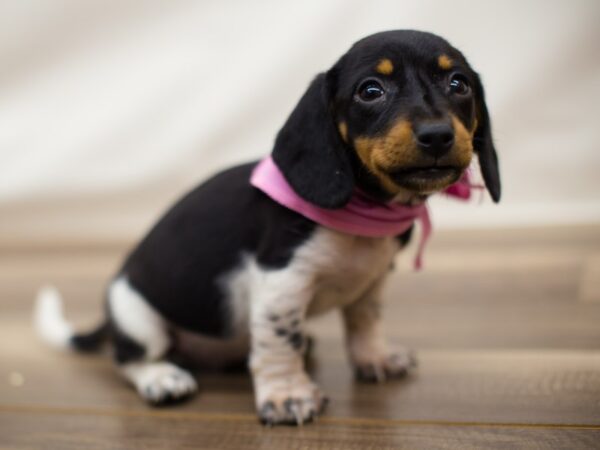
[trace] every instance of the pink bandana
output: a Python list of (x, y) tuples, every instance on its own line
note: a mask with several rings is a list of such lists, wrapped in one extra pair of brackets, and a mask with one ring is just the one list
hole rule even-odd
[[(383, 203), (375, 202), (357, 189), (344, 207), (337, 209), (329, 209), (321, 208), (301, 198), (291, 187), (271, 157), (266, 157), (255, 167), (250, 180), (251, 184), (282, 205), (310, 219), (323, 226), (349, 234), (370, 237), (380, 237), (397, 236), (407, 231), (417, 219), (421, 222), (422, 234), (415, 262), (415, 267), (420, 270), (422, 263), (422, 256), (425, 244), (429, 237), (432, 229), (429, 215), (426, 204), (415, 206), (409, 206), (392, 203)], [(469, 199), (471, 186), (466, 173), (461, 180), (448, 188), (444, 192), (452, 196), (464, 199)]]

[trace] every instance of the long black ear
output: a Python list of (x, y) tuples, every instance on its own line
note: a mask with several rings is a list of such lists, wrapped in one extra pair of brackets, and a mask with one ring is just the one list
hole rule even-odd
[(481, 171), (487, 188), (492, 198), (496, 203), (500, 200), (501, 194), (501, 184), (500, 180), (498, 160), (492, 137), (490, 120), (485, 101), (485, 95), (482, 83), (477, 75), (475, 90), (477, 105), (477, 120), (478, 125), (473, 138), (474, 150), (478, 153)]
[(333, 87), (332, 74), (321, 73), (315, 78), (278, 134), (276, 139), (272, 157), (296, 193), (306, 200), (320, 207), (332, 209), (344, 206), (350, 199), (354, 185), (354, 178), (344, 145), (336, 128), (331, 105)]

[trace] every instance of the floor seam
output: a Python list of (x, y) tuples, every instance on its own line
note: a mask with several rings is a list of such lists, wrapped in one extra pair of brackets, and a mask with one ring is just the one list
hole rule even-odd
[[(104, 416), (139, 417), (149, 417), (161, 419), (182, 420), (226, 421), (237, 422), (259, 422), (255, 414), (225, 413), (208, 413), (192, 411), (119, 410), (99, 408), (41, 406), (31, 405), (0, 405), (0, 413), (35, 414), (44, 414)], [(404, 419), (347, 417), (333, 417), (323, 416), (317, 421), (327, 424), (375, 426), (428, 426), (498, 428), (556, 429), (577, 429), (600, 430), (600, 424), (552, 423), (489, 422)]]

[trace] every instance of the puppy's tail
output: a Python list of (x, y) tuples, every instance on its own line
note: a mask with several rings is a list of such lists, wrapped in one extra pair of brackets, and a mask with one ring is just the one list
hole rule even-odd
[(33, 317), (35, 329), (43, 341), (56, 348), (61, 349), (70, 349), (85, 352), (92, 352), (98, 350), (107, 338), (109, 333), (109, 323), (106, 321), (90, 332), (80, 333), (75, 332), (72, 326), (65, 318), (63, 312), (63, 303), (62, 298), (57, 289), (51, 286), (47, 286), (40, 289), (36, 298)]

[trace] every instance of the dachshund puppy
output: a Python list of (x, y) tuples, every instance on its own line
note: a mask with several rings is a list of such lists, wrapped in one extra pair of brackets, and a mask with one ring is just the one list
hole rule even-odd
[(461, 53), (440, 37), (424, 32), (399, 30), (379, 33), (358, 41), (331, 69), (315, 78), (279, 132), (270, 157), (221, 172), (183, 197), (154, 227), (129, 256), (107, 289), (106, 322), (90, 334), (76, 334), (63, 317), (57, 292), (42, 290), (36, 307), (37, 328), (45, 338), (56, 345), (82, 350), (95, 350), (105, 339), (110, 341), (119, 370), (145, 400), (155, 405), (188, 397), (197, 390), (196, 378), (169, 358), (184, 348), (182, 336), (198, 336), (193, 350), (210, 360), (216, 354), (225, 363), (247, 358), (254, 382), (256, 408), (261, 421), (270, 424), (307, 422), (322, 412), (327, 399), (304, 370), (305, 319), (338, 307), (343, 314), (349, 359), (360, 379), (379, 380), (404, 375), (414, 362), (409, 352), (387, 347), (380, 322), (381, 288), (397, 251), (407, 243), (415, 220), (426, 220), (426, 198), (459, 182), (476, 154), (485, 183), (494, 202), (500, 199), (499, 171), (482, 84)]

